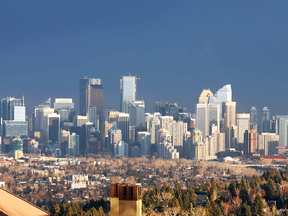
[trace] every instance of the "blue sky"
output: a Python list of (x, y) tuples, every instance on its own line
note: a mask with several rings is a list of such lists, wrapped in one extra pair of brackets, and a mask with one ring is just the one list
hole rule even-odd
[(237, 102), (237, 112), (248, 112), (251, 106), (255, 106), (259, 111), (264, 105), (269, 107), (272, 114), (288, 114), (287, 106), (288, 102), (286, 94), (288, 75), (287, 71), (288, 47), (287, 41), (288, 1), (171, 1), (167, 0), (151, 1), (47, 1), (0, 1), (0, 96), (4, 97), (8, 95), (18, 97), (24, 94), (29, 115), (34, 107), (49, 97), (72, 97), (78, 110), (79, 92), (79, 79), (85, 76), (101, 78), (104, 88), (104, 107), (120, 108), (119, 80), (121, 76), (131, 74), (141, 78), (138, 82), (138, 99), (145, 99), (147, 111), (153, 112), (155, 99), (176, 102), (179, 106), (187, 107), (189, 112), (194, 112), (197, 99), (203, 88), (209, 88), (214, 92), (226, 84), (232, 84), (233, 100)]

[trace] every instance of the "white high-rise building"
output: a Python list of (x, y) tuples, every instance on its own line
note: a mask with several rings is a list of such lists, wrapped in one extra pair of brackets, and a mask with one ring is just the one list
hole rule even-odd
[(232, 100), (232, 91), (231, 84), (228, 84), (224, 86), (216, 92), (214, 96), (223, 102), (233, 101)]
[(217, 132), (212, 134), (212, 135), (215, 139), (215, 153), (222, 152), (220, 151), (225, 151), (225, 133), (220, 133), (222, 132), (218, 131)]
[(26, 120), (26, 116), (25, 111), (26, 111), (25, 106), (15, 106), (13, 107), (14, 109), (14, 121), (24, 121)]
[(258, 149), (261, 155), (272, 155), (277, 154), (279, 153), (277, 148), (275, 148), (279, 146), (279, 135), (277, 135), (274, 133), (262, 133), (258, 138)]
[(199, 102), (196, 106), (196, 127), (203, 133), (203, 137), (204, 137), (209, 134), (209, 133), (208, 119), (207, 104), (199, 104)]
[(171, 127), (170, 132), (169, 129), (166, 127), (169, 127), (169, 124), (167, 126), (167, 122), (168, 123), (172, 123), (173, 119), (173, 116), (160, 116), (160, 128), (164, 128), (168, 130), (170, 134), (172, 133), (172, 129)]
[(287, 143), (288, 137), (287, 131), (288, 129), (288, 115), (276, 115), (276, 121), (275, 126), (276, 134), (279, 135), (279, 145), (286, 146), (287, 146), (288, 142)]
[(182, 121), (177, 121), (179, 122), (173, 121), (172, 124), (172, 142), (175, 149), (180, 153), (180, 157), (183, 157), (183, 138), (184, 135), (187, 131), (187, 123), (185, 123)]
[(205, 155), (205, 159), (207, 160), (216, 159), (217, 157), (215, 155), (216, 151), (215, 146), (216, 143), (215, 138), (214, 136), (208, 136), (203, 139), (203, 144), (204, 142), (206, 152)]
[(130, 118), (129, 119), (129, 126), (136, 126), (143, 125), (143, 124), (145, 120), (145, 102), (142, 100), (138, 100), (136, 101), (130, 101), (129, 104), (129, 114)]
[(150, 121), (149, 126), (149, 131), (151, 135), (151, 144), (156, 144), (157, 140), (157, 132), (160, 128), (160, 122), (159, 118), (154, 116), (152, 119), (152, 121)]

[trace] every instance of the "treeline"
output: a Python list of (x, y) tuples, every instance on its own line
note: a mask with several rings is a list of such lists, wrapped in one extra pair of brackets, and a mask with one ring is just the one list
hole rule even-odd
[[(143, 195), (143, 211), (148, 215), (153, 215), (157, 214), (162, 215), (168, 214), (175, 215), (201, 215), (214, 216), (218, 215), (253, 216), (257, 215), (260, 216), (268, 214), (271, 215), (281, 215), (278, 211), (280, 209), (286, 209), (288, 205), (288, 170), (286, 166), (286, 172), (285, 176), (281, 171), (274, 170), (276, 169), (265, 171), (262, 176), (255, 175), (251, 178), (246, 178), (243, 176), (240, 180), (232, 179), (230, 183), (224, 184), (222, 182), (214, 181), (213, 183), (209, 182), (198, 187), (189, 187), (186, 189), (182, 189), (182, 184), (176, 184), (174, 189), (166, 184), (161, 189), (151, 188)], [(198, 196), (198, 201), (195, 192), (200, 195), (199, 191), (204, 191), (208, 199), (201, 204), (201, 195)], [(286, 210), (281, 213), (284, 215), (288, 215), (288, 211)]]
[(79, 204), (73, 204), (75, 203), (67, 204), (58, 204), (54, 205), (50, 211), (53, 215), (58, 216), (103, 216), (107, 215), (104, 213), (108, 213), (110, 209), (110, 202), (105, 199), (97, 200), (93, 200), (93, 198), (90, 202), (86, 203), (83, 207)]

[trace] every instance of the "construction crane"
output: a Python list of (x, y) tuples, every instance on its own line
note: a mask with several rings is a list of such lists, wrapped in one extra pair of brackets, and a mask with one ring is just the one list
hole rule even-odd
[(275, 147), (278, 149), (280, 149), (280, 153), (282, 156), (283, 152), (282, 149), (283, 151), (283, 147), (284, 149), (288, 149), (288, 146), (287, 146), (280, 145)]

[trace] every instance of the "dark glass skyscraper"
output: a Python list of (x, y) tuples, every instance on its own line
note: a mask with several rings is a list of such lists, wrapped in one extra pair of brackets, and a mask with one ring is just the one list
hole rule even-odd
[(266, 132), (270, 132), (270, 113), (268, 108), (266, 107), (265, 106), (262, 110), (261, 115), (261, 133)]
[(79, 102), (80, 106), (80, 114), (82, 115), (86, 115), (86, 111), (87, 107), (97, 107), (97, 113), (99, 116), (99, 124), (100, 126), (103, 122), (103, 86), (101, 83), (101, 79), (89, 78), (84, 77), (86, 78), (80, 80), (80, 98)]

